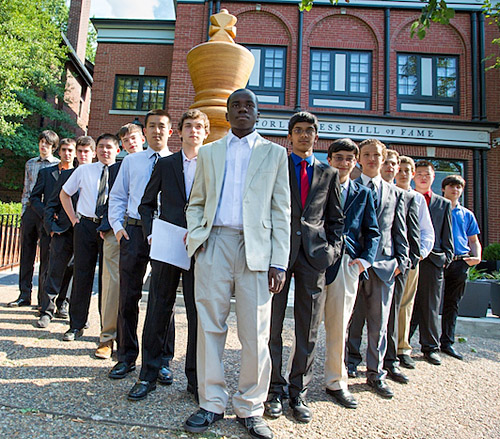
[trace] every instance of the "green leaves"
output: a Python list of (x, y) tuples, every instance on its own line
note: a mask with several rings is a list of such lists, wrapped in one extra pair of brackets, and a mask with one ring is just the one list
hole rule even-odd
[(420, 17), (411, 25), (410, 34), (412, 38), (416, 35), (420, 39), (425, 38), (427, 30), (428, 30), (432, 22), (448, 25), (450, 21), (455, 15), (455, 9), (449, 8), (445, 0), (429, 0), (422, 10)]

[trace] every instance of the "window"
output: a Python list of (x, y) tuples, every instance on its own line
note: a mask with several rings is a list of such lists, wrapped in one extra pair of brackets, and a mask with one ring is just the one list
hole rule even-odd
[(310, 83), (310, 102), (312, 106), (359, 109), (366, 110), (371, 108), (371, 52), (324, 50), (312, 49), (311, 54)]
[(166, 78), (158, 77), (134, 76), (117, 76), (115, 83), (115, 92), (113, 109), (118, 110), (128, 110), (147, 111), (158, 108), (163, 109), (165, 104), (166, 84)]
[(258, 98), (259, 103), (278, 104), (284, 104), (285, 81), (286, 63), (286, 48), (282, 47), (260, 46), (262, 47), (247, 47), (255, 57), (255, 63), (248, 82), (248, 88), (254, 91)]
[[(449, 175), (460, 175), (466, 179), (465, 170), (465, 162), (461, 160), (445, 159), (432, 159), (427, 157), (417, 158), (414, 157), (415, 163), (422, 159), (423, 160), (429, 161), (434, 165), (435, 169), (435, 179), (431, 187), (432, 191), (437, 194), (442, 195), (442, 188), (441, 190), (442, 180)], [(465, 190), (460, 201), (462, 203), (466, 193)], [(414, 189), (414, 184), (412, 181), (412, 186)]]
[(452, 56), (432, 55), (398, 54), (398, 79), (397, 83), (398, 105), (398, 111), (427, 113), (458, 114), (459, 109), (458, 76), (458, 58)]

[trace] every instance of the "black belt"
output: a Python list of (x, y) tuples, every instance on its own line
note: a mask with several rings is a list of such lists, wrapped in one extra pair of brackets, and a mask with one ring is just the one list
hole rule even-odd
[(455, 255), (453, 259), (453, 261), (456, 261), (463, 260), (470, 257), (470, 255), (469, 254), (465, 254), (463, 255)]
[(85, 219), (92, 222), (96, 224), (100, 224), (101, 222), (101, 218), (89, 217), (82, 215), (80, 215), (81, 220), (82, 219)]
[(140, 226), (142, 226), (142, 220), (138, 219), (130, 218), (126, 218), (125, 223), (125, 225)]

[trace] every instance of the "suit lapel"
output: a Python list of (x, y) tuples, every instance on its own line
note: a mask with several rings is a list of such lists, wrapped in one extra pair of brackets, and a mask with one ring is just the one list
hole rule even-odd
[(59, 170), (57, 166), (51, 173), (51, 174), (55, 181), (58, 181), (60, 173), (59, 174)]
[(392, 188), (382, 180), (381, 182), (380, 193), (380, 200), (377, 207), (377, 217), (379, 217), (383, 209), (383, 208), (387, 203), (387, 201), (389, 196), (389, 192)]
[(344, 208), (344, 213), (348, 210), (359, 191), (359, 189), (356, 183), (352, 181), (350, 181), (348, 187), (347, 196), (345, 201)]
[(262, 138), (258, 136), (253, 147), (250, 158), (248, 166), (247, 171), (243, 193), (243, 197), (245, 197), (247, 191), (250, 186), (250, 184), (268, 153), (270, 149), (271, 143), (266, 141), (265, 143)]
[[(211, 147), (212, 148), (212, 163), (215, 177), (216, 193), (219, 198), (222, 190), (222, 185), (224, 180), (225, 168), (226, 156), (227, 140), (227, 136), (218, 141), (213, 143)], [(217, 205), (220, 200), (217, 199)]]
[(186, 194), (183, 169), (183, 159), (182, 152), (178, 151), (175, 155), (175, 159), (173, 169), (174, 167), (174, 171), (175, 179), (179, 187), (179, 191), (183, 196), (183, 200), (186, 201), (189, 194)]
[(288, 157), (289, 167), (289, 176), (291, 187), (292, 196), (294, 197), (297, 204), (300, 208), (302, 211), (302, 205), (300, 193), (297, 178), (296, 176), (295, 165), (291, 156)]
[(324, 169), (320, 166), (320, 162), (313, 157), (313, 170), (310, 188), (307, 196), (305, 205), (304, 210), (307, 208), (311, 201), (314, 197), (314, 193), (317, 191), (320, 182), (323, 175)]

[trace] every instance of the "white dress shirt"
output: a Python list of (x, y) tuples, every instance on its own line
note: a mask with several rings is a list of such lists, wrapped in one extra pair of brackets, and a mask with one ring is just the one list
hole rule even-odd
[[(122, 230), (124, 221), (126, 216), (135, 219), (139, 220), (140, 216), (138, 210), (144, 191), (152, 173), (156, 158), (156, 152), (149, 147), (145, 151), (141, 151), (136, 153), (127, 155), (123, 160), (109, 197), (109, 202), (108, 215), (110, 224), (115, 234)], [(158, 152), (160, 157), (165, 157), (171, 154), (167, 147)]]
[[(93, 163), (81, 165), (76, 168), (63, 186), (64, 192), (70, 196), (74, 195), (79, 190), (79, 195), (76, 210), (77, 214), (92, 218), (97, 218), (95, 213), (99, 186), (101, 176), (104, 165), (100, 162)], [(106, 187), (106, 194), (109, 188)]]
[(381, 196), (382, 178), (379, 174), (375, 177), (371, 178), (364, 174), (361, 174), (361, 179), (364, 186), (368, 186), (369, 182), (372, 181), (374, 185), (377, 192), (378, 204), (380, 204), (381, 200)]
[(415, 194), (416, 201), (418, 206), (418, 212), (420, 227), (420, 250), (422, 258), (426, 258), (432, 250), (434, 246), (435, 238), (435, 232), (432, 223), (429, 210), (425, 199), (423, 195), (416, 191), (410, 188), (409, 192)]
[(187, 199), (189, 197), (194, 179), (196, 168), (197, 160), (197, 156), (191, 159), (187, 158), (183, 150), (181, 150), (183, 161), (183, 168), (185, 188), (185, 192)]
[(242, 138), (238, 138), (230, 131), (227, 136), (226, 156), (224, 178), (221, 194), (214, 221), (214, 226), (224, 226), (239, 229), (243, 228), (242, 206), (243, 192), (248, 166), (253, 148), (257, 138), (257, 132), (255, 131)]

